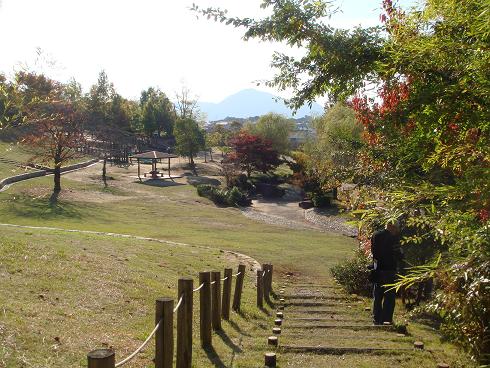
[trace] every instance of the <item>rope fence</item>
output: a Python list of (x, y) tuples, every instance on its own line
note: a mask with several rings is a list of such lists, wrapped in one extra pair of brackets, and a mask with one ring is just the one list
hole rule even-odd
[[(135, 351), (119, 362), (115, 363), (115, 353), (113, 349), (99, 349), (89, 352), (87, 356), (88, 368), (112, 368), (121, 367), (131, 361), (155, 338), (155, 353), (154, 364), (155, 368), (172, 368), (174, 359), (174, 348), (176, 344), (176, 368), (192, 368), (192, 351), (193, 343), (192, 339), (193, 317), (193, 294), (199, 291), (199, 311), (200, 339), (201, 347), (206, 348), (212, 347), (212, 331), (221, 331), (221, 320), (230, 320), (230, 308), (236, 312), (240, 311), (244, 283), (245, 265), (240, 264), (237, 273), (233, 274), (231, 268), (225, 268), (223, 279), (220, 271), (199, 272), (199, 287), (193, 288), (193, 278), (182, 278), (178, 280), (178, 292), (179, 298), (175, 308), (173, 298), (160, 298), (156, 300), (155, 323), (154, 328), (144, 341)], [(270, 295), (272, 288), (272, 265), (264, 264), (262, 270), (258, 270), (256, 275), (257, 299), (257, 306), (263, 309), (263, 299), (270, 301)], [(177, 338), (174, 342), (174, 317), (176, 313)], [(234, 292), (232, 296), (232, 278), (236, 278)]]

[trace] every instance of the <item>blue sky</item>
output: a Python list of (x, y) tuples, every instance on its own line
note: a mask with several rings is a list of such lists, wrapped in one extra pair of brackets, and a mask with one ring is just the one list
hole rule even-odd
[[(185, 84), (203, 101), (218, 102), (230, 94), (246, 88), (256, 88), (254, 81), (272, 78), (273, 72), (269, 66), (273, 50), (289, 51), (279, 45), (241, 40), (243, 31), (202, 19), (196, 20), (196, 16), (187, 9), (194, 2), (202, 7), (215, 6), (227, 8), (232, 15), (257, 17), (261, 15), (260, 0), (137, 0), (0, 0), (0, 33), (2, 41), (2, 55), (0, 59), (0, 72), (10, 74), (22, 64), (41, 70), (60, 80), (67, 80), (74, 76), (86, 89), (95, 82), (99, 71), (105, 69), (119, 92), (126, 97), (134, 98), (139, 96), (141, 90), (149, 86), (158, 86), (171, 97)], [(342, 13), (336, 14), (331, 21), (331, 25), (347, 28), (360, 24), (367, 26), (378, 24), (381, 0), (338, 0), (334, 3), (342, 8)], [(43, 51), (43, 59), (55, 62), (39, 61), (35, 51), (39, 48)], [(402, 1), (402, 5), (412, 5), (414, 1)], [(277, 91), (259, 87), (273, 93)]]

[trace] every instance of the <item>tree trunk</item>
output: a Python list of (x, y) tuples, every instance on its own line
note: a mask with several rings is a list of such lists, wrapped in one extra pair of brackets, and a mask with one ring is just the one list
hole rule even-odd
[(205, 157), (205, 163), (207, 163), (207, 152), (205, 149), (204, 153)]
[(104, 183), (104, 186), (107, 186), (107, 181), (106, 174), (107, 170), (106, 169), (107, 158), (105, 155), (103, 161), (102, 175), (102, 179)]
[(60, 192), (61, 190), (61, 166), (58, 164), (57, 163), (54, 169), (54, 192)]
[(213, 162), (214, 161), (213, 158), (212, 153), (212, 149), (211, 147), (209, 151), (210, 155), (210, 161)]

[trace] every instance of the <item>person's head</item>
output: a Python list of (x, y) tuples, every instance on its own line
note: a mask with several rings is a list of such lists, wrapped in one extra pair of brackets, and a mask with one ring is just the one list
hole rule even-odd
[(400, 231), (400, 225), (398, 221), (392, 220), (393, 221), (388, 221), (386, 225), (386, 229), (393, 235), (399, 235)]

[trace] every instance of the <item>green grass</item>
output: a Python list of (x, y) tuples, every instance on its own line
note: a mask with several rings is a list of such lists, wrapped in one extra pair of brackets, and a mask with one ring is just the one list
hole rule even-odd
[[(42, 226), (130, 234), (190, 244), (190, 246), (170, 245), (148, 241), (85, 234), (0, 227), (0, 276), (9, 281), (0, 283), (0, 300), (7, 300), (0, 323), (0, 366), (64, 367), (84, 366), (87, 351), (104, 346), (114, 346), (119, 360), (140, 344), (152, 327), (154, 299), (161, 296), (176, 296), (177, 279), (181, 276), (197, 276), (199, 271), (210, 269), (222, 270), (226, 266), (236, 266), (237, 260), (226, 259), (220, 249), (238, 251), (275, 266), (276, 277), (283, 271), (292, 271), (304, 278), (330, 282), (329, 267), (349, 255), (356, 246), (355, 240), (338, 235), (307, 230), (295, 230), (259, 223), (244, 217), (236, 208), (218, 208), (208, 200), (197, 196), (195, 188), (190, 185), (174, 185), (163, 187), (140, 184), (131, 177), (135, 168), (109, 167), (109, 175), (114, 178), (106, 188), (99, 180), (100, 167), (96, 166), (83, 171), (63, 176), (62, 185), (64, 189), (57, 202), (49, 201), (53, 178), (43, 177), (19, 183), (0, 193), (0, 222), (32, 226)], [(233, 314), (231, 323), (225, 323), (223, 336), (213, 335), (215, 352), (205, 352), (199, 348), (197, 319), (194, 320), (194, 367), (231, 367), (256, 367), (260, 367), (273, 320), (270, 309), (265, 312), (257, 311), (252, 277), (247, 277), (244, 295), (243, 314)], [(346, 361), (338, 366), (388, 366), (397, 362), (395, 357), (374, 357), (364, 364), (354, 357), (345, 357)], [(284, 354), (279, 361), (293, 367), (321, 367), (326, 357), (308, 357), (309, 365), (301, 365), (301, 355)], [(132, 367), (150, 366), (153, 349), (149, 348)], [(415, 357), (413, 363), (405, 362), (402, 367), (423, 367)], [(440, 345), (436, 334), (424, 330), (436, 346)], [(177, 182), (187, 184), (185, 177)]]

